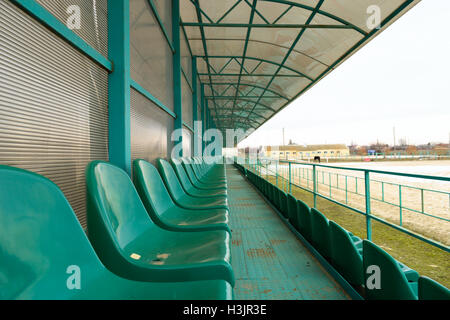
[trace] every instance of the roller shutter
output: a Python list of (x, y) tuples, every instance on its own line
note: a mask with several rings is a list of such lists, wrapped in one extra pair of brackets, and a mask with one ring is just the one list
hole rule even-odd
[(86, 225), (85, 194), (85, 167), (91, 161), (97, 159), (108, 160), (108, 128), (107, 87), (108, 73), (102, 68), (47, 29), (9, 1), (0, 0), (0, 163), (33, 171), (43, 175), (50, 179), (63, 190), (84, 228)]

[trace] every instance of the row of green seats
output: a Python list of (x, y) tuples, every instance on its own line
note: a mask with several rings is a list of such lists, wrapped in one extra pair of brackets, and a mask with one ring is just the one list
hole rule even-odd
[[(256, 174), (245, 169), (246, 176), (267, 198), (278, 210), (287, 221), (327, 260), (331, 263), (342, 276), (352, 285), (357, 288), (364, 288), (365, 298), (373, 300), (400, 299), (414, 300), (419, 299), (450, 299), (450, 291), (446, 288), (432, 279), (419, 275), (416, 271), (397, 261), (377, 245), (370, 241), (361, 239), (346, 230), (333, 221), (328, 220), (321, 212), (307, 205)], [(371, 266), (378, 266), (381, 273), (380, 282), (380, 288), (376, 287), (369, 289), (366, 285), (371, 273), (363, 272)], [(235, 164), (239, 170), (241, 165)]]
[[(67, 200), (61, 191), (54, 183), (42, 176), (25, 170), (0, 165), (0, 276), (0, 299), (231, 299), (234, 276), (230, 263), (230, 235), (227, 210), (186, 209), (176, 206), (156, 168), (148, 162), (138, 160), (133, 163), (136, 188), (126, 172), (107, 162), (95, 161), (88, 165), (86, 172), (88, 238)], [(200, 179), (212, 169), (197, 159), (190, 169), (198, 171)]]

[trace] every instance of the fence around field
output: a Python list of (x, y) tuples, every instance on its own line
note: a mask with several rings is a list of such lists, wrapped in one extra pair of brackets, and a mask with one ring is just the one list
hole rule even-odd
[(444, 177), (345, 167), (267, 159), (260, 159), (252, 161), (241, 159), (247, 168), (263, 177), (274, 179), (275, 183), (289, 193), (296, 187), (313, 194), (315, 208), (317, 201), (317, 197), (321, 197), (365, 216), (367, 239), (371, 239), (372, 232), (371, 221), (375, 220), (449, 252), (450, 236), (450, 177)]

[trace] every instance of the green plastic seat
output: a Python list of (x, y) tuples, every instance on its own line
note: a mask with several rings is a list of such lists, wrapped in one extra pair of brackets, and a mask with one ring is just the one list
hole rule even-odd
[(312, 243), (321, 254), (327, 259), (331, 259), (330, 242), (330, 236), (329, 221), (321, 212), (314, 208), (310, 208), (311, 215), (310, 213), (311, 221), (311, 233), (312, 231), (311, 237)]
[(364, 284), (363, 273), (362, 242), (362, 240), (354, 236), (346, 230), (333, 221), (329, 221), (330, 239), (331, 259), (332, 263), (340, 274), (351, 284), (355, 286), (361, 286)]
[(264, 188), (263, 188), (264, 190), (263, 191), (266, 198), (268, 198), (269, 192), (269, 182), (266, 180), (264, 180), (263, 185), (264, 183)]
[(215, 190), (209, 190), (199, 189), (194, 186), (189, 179), (185, 170), (182, 165), (181, 161), (177, 159), (171, 159), (170, 162), (186, 194), (196, 197), (227, 197), (227, 189)]
[(287, 197), (287, 213), (288, 219), (290, 223), (295, 229), (299, 230), (298, 227), (298, 215), (297, 200), (292, 194), (288, 194)]
[(144, 205), (152, 220), (159, 226), (165, 229), (175, 231), (198, 231), (223, 230), (230, 232), (228, 225), (229, 220), (227, 211), (223, 209), (200, 210), (190, 210), (178, 207), (173, 201), (155, 166), (144, 160), (138, 159), (133, 161), (133, 178), (136, 189)]
[(194, 157), (194, 162), (198, 163), (199, 167), (201, 173), (205, 175), (210, 175), (215, 177), (226, 181), (226, 167), (224, 164), (224, 160), (220, 157)]
[(425, 276), (421, 276), (418, 280), (418, 296), (419, 300), (450, 300), (450, 290), (441, 284), (430, 278)]
[(305, 240), (311, 241), (311, 237), (312, 233), (311, 228), (311, 215), (309, 206), (301, 200), (297, 199), (298, 218), (297, 216), (299, 232), (307, 239)]
[(212, 280), (225, 280), (234, 286), (234, 277), (230, 262), (230, 233), (221, 230), (198, 232), (178, 232), (162, 229), (151, 220), (131, 180), (125, 171), (109, 163), (101, 161), (94, 161), (88, 165), (86, 172), (87, 184), (87, 209), (88, 235), (97, 254), (105, 266), (117, 275), (134, 280), (162, 282), (173, 281)]
[(275, 206), (279, 211), (280, 209), (280, 194), (281, 190), (276, 186), (275, 185), (274, 191), (274, 195), (273, 202)]
[(182, 158), (181, 160), (188, 176), (191, 182), (195, 187), (199, 189), (210, 190), (220, 190), (227, 189), (227, 185), (226, 182), (208, 182), (200, 181), (196, 176), (193, 170), (192, 165), (192, 161), (188, 160), (189, 159)]
[(186, 209), (197, 210), (224, 209), (229, 211), (227, 198), (225, 197), (216, 198), (206, 197), (194, 197), (189, 195), (185, 193), (179, 180), (173, 168), (166, 160), (162, 159), (158, 159), (156, 161), (158, 170), (173, 200), (178, 206)]
[[(0, 300), (9, 299), (61, 300), (74, 299), (225, 299), (232, 299), (232, 286), (225, 280), (212, 280), (177, 282), (146, 282), (124, 279), (107, 270), (97, 256), (68, 202), (59, 188), (52, 182), (46, 178), (34, 173), (20, 169), (0, 165)], [(68, 284), (73, 284), (69, 277), (74, 276), (78, 267), (80, 278), (80, 289), (69, 289)]]
[(366, 288), (366, 298), (369, 300), (417, 300), (417, 282), (409, 282), (399, 264), (399, 263), (386, 252), (375, 244), (367, 240), (363, 240), (363, 267), (364, 283), (367, 283), (367, 279), (371, 275), (365, 272), (369, 266), (377, 266), (380, 270), (380, 289), (370, 289)]
[(288, 206), (287, 193), (282, 190), (280, 190), (279, 193), (279, 210), (281, 214), (282, 214), (284, 218), (288, 219)]
[(226, 177), (222, 174), (221, 174), (214, 170), (206, 170), (204, 166), (203, 167), (201, 162), (202, 161), (197, 158), (193, 158), (191, 161), (192, 166), (195, 176), (196, 174), (197, 179), (203, 182), (208, 183), (225, 183), (226, 185)]

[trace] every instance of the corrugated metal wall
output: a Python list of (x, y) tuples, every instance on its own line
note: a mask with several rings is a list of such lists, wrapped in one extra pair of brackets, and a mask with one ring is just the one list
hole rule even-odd
[(174, 122), (172, 117), (138, 92), (132, 89), (131, 94), (131, 154), (132, 160), (137, 159), (144, 159), (151, 162), (158, 158), (165, 158), (170, 157), (170, 153), (172, 149), (172, 143), (170, 140)]
[[(90, 161), (98, 159), (108, 160), (108, 124), (107, 93), (108, 73), (102, 68), (8, 1), (0, 0), (0, 163), (30, 170), (48, 177), (62, 189), (76, 213), (81, 223), (85, 228), (85, 167)], [(86, 25), (84, 32), (92, 37), (96, 30)]]
[(107, 9), (107, 0), (35, 0), (63, 23), (66, 24), (70, 15), (66, 12), (70, 6), (75, 5), (80, 8), (80, 12), (81, 24), (80, 29), (73, 29), (73, 31), (89, 44), (92, 47), (106, 57), (108, 56), (108, 32)]
[[(169, 109), (173, 111), (173, 63), (172, 52), (150, 8), (147, 0), (130, 0), (130, 35), (131, 77), (161, 102)], [(171, 1), (166, 1), (170, 6)]]

